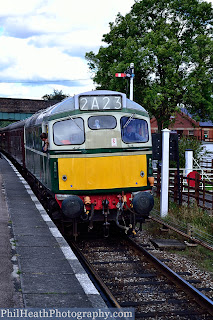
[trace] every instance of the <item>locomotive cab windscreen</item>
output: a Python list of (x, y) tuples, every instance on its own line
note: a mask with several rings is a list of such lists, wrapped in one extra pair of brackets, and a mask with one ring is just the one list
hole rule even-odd
[(53, 138), (54, 144), (58, 146), (69, 145), (78, 145), (84, 143), (85, 139), (85, 137), (84, 122), (82, 118), (78, 117), (77, 118), (73, 118), (56, 122), (53, 126)]
[(131, 117), (126, 117), (126, 116), (121, 118), (121, 134), (123, 142), (128, 143), (133, 143), (148, 142), (149, 138), (148, 128), (148, 124), (147, 121), (144, 120)]

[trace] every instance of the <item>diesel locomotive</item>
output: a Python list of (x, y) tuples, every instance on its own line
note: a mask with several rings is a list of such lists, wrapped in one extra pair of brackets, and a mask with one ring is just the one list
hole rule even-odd
[[(88, 230), (92, 230), (95, 222), (102, 222), (104, 229), (104, 235), (108, 234), (110, 223), (114, 222), (126, 232), (134, 232), (136, 222), (144, 222), (153, 206), (154, 202), (151, 190), (154, 184), (152, 168), (152, 150), (150, 120), (147, 111), (140, 105), (128, 99), (124, 93), (102, 90), (97, 90), (76, 95), (65, 99), (59, 103), (36, 113), (28, 119), (14, 123), (0, 130), (0, 149), (11, 157), (26, 171), (40, 191), (48, 200), (50, 204), (49, 214), (55, 219), (62, 221), (64, 225), (69, 225), (72, 235), (76, 237), (78, 233), (78, 225), (87, 224)], [(48, 147), (44, 148), (45, 141), (39, 137), (45, 133), (48, 140)]]

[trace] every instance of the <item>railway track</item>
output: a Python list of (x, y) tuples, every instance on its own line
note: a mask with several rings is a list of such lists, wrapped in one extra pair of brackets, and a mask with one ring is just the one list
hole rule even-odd
[[(93, 238), (91, 234), (83, 240), (82, 239), (77, 242), (71, 243), (71, 246), (87, 267), (92, 275), (96, 280), (99, 286), (106, 296), (109, 302), (111, 307), (134, 307), (136, 319), (144, 319), (148, 320), (155, 319), (194, 319), (198, 320), (207, 319), (212, 319), (213, 313), (213, 301), (201, 293), (213, 289), (207, 288), (194, 288), (191, 284), (196, 284), (197, 280), (190, 279), (188, 282), (181, 277), (191, 275), (187, 274), (177, 274), (163, 264), (160, 260), (155, 258), (150, 252), (129, 238), (124, 239), (119, 236), (107, 238)], [(34, 185), (32, 185), (35, 193), (37, 193)]]
[(202, 292), (210, 288), (204, 288), (196, 289), (193, 285), (199, 281), (191, 279), (187, 281), (182, 278), (190, 274), (177, 274), (167, 267), (163, 262), (156, 258), (147, 250), (130, 238), (122, 239), (117, 237), (106, 239), (89, 239), (81, 240), (71, 245), (77, 254), (83, 261), (89, 269), (111, 302), (111, 306), (118, 307), (131, 307), (135, 308), (135, 315), (136, 319), (144, 319), (148, 320), (153, 319), (212, 319), (213, 313), (213, 301), (205, 296)]
[[(159, 224), (162, 225), (167, 228), (170, 229), (179, 234), (185, 238), (204, 247), (209, 250), (213, 251), (213, 247), (212, 243), (209, 243), (206, 241), (201, 240), (196, 238), (196, 236), (192, 236), (178, 229), (178, 227), (175, 227), (168, 223), (167, 223), (161, 219), (157, 216), (154, 216), (150, 215), (149, 218), (153, 221), (154, 221)], [(158, 211), (153, 209), (152, 212), (156, 213), (154, 214), (159, 214), (159, 212)]]

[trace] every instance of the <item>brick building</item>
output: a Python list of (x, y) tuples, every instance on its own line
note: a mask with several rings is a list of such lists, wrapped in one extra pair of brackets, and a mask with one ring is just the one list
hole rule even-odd
[[(210, 142), (213, 142), (213, 124), (211, 121), (205, 122), (198, 122), (193, 119), (192, 119), (190, 115), (182, 111), (176, 113), (175, 118), (171, 118), (171, 124), (168, 129), (173, 130), (171, 131), (176, 131), (180, 137), (183, 135), (187, 136), (191, 136), (195, 137), (199, 140)], [(151, 120), (151, 127), (152, 133), (154, 133), (158, 131), (157, 120), (153, 117)]]
[(9, 120), (13, 121), (25, 119), (38, 111), (42, 109), (48, 108), (50, 106), (57, 103), (58, 101), (51, 100), (47, 101), (43, 100), (22, 99), (6, 98), (0, 98), (0, 120)]

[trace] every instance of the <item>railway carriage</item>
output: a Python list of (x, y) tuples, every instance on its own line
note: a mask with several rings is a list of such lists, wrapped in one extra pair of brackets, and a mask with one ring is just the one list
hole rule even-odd
[[(142, 106), (126, 98), (126, 94), (110, 91), (101, 91), (97, 90), (80, 94), (68, 98), (57, 104), (39, 112), (24, 121), (18, 122), (0, 130), (0, 141), (1, 147), (21, 164), (36, 181), (49, 197), (55, 197), (60, 208), (58, 212), (60, 219), (72, 225), (72, 235), (77, 236), (77, 225), (81, 223), (87, 224), (90, 231), (95, 221), (103, 221), (104, 229), (107, 235), (110, 221), (114, 220), (118, 226), (126, 231), (134, 230), (136, 220), (143, 221), (147, 217), (153, 206), (153, 198), (151, 191), (154, 181), (152, 173), (152, 152), (150, 122), (148, 114)], [(47, 152), (42, 152), (42, 142), (40, 138), (40, 133), (47, 133), (49, 143)]]
[(25, 158), (24, 139), (24, 125), (25, 121), (23, 120), (24, 121), (20, 121), (13, 123), (5, 128), (0, 129), (0, 145), (1, 149), (7, 153), (7, 154), (12, 156), (21, 166), (23, 166), (25, 162)]

